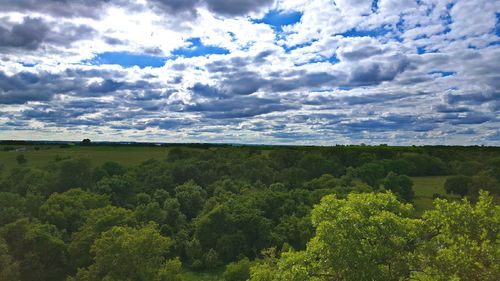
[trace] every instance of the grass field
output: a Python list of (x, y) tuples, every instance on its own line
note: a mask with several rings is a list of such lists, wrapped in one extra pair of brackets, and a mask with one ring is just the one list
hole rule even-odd
[(433, 208), (433, 194), (439, 194), (444, 196), (449, 199), (459, 199), (460, 197), (456, 195), (452, 195), (446, 194), (444, 188), (444, 184), (448, 176), (430, 176), (428, 177), (413, 177), (411, 178), (414, 184), (413, 187), (415, 194), (415, 209), (420, 213), (426, 210)]
[[(9, 169), (18, 165), (15, 158), (20, 154), (24, 154), (28, 165), (33, 166), (42, 167), (54, 159), (57, 155), (61, 157), (82, 158), (87, 158), (91, 160), (92, 165), (97, 166), (102, 164), (107, 161), (114, 161), (126, 166), (131, 166), (139, 164), (144, 161), (152, 158), (159, 159), (163, 159), (167, 156), (168, 148), (164, 147), (145, 147), (123, 146), (92, 146), (88, 147), (82, 146), (74, 146), (66, 148), (62, 148), (57, 145), (48, 145), (38, 146), (40, 150), (36, 150), (34, 145), (20, 146), (0, 145), (0, 164)], [(16, 148), (19, 151), (5, 151), (4, 147)]]

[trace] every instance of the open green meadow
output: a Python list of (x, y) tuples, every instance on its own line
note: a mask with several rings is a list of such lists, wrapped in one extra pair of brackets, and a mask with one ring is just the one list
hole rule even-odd
[[(0, 145), (0, 164), (9, 169), (18, 165), (15, 158), (22, 153), (27, 160), (27, 165), (37, 167), (43, 167), (57, 157), (65, 158), (69, 157), (74, 158), (86, 158), (90, 159), (93, 166), (98, 166), (108, 161), (115, 161), (126, 167), (137, 165), (149, 159), (164, 159), (169, 148), (165, 147), (160, 147), (148, 146), (144, 147), (138, 146), (76, 146), (62, 147), (58, 145), (43, 145), (39, 146), (31, 145)], [(13, 148), (16, 150), (8, 150)]]
[(444, 184), (448, 176), (428, 176), (426, 177), (411, 177), (413, 184), (413, 188), (415, 195), (414, 201), (415, 209), (420, 213), (426, 210), (433, 208), (433, 195), (438, 194), (442, 195), (449, 199), (458, 199), (460, 196), (446, 194), (444, 188)]

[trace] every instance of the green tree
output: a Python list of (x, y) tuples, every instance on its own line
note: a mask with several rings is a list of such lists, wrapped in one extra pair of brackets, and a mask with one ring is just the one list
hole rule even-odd
[(55, 163), (53, 168), (56, 172), (56, 177), (55, 190), (53, 191), (59, 192), (63, 192), (71, 188), (81, 188), (85, 189), (90, 187), (92, 183), (92, 176), (91, 165), (90, 160), (81, 158), (82, 159), (66, 159)]
[(243, 281), (247, 280), (250, 276), (250, 271), (251, 263), (248, 258), (244, 258), (236, 262), (231, 263), (227, 265), (222, 277), (224, 281)]
[(18, 156), (17, 154), (16, 161), (19, 165), (23, 165), (27, 163), (27, 160), (24, 154), (19, 154)]
[(444, 186), (446, 193), (459, 194), (457, 195), (464, 196), (470, 193), (470, 185), (472, 181), (471, 177), (462, 175), (459, 175), (455, 176), (451, 176), (447, 178)]
[(135, 228), (120, 226), (116, 226), (105, 232), (94, 243), (91, 250), (94, 255), (94, 263), (87, 268), (79, 270), (75, 280), (100, 280), (147, 281), (166, 280), (172, 271), (178, 272), (180, 267), (180, 263), (165, 259), (173, 242), (170, 238), (162, 236), (159, 232), (156, 224), (149, 224), (141, 228)]
[(0, 192), (0, 227), (4, 225), (15, 221), (21, 218), (26, 216), (26, 212), (25, 208), (26, 204), (26, 199), (18, 194), (6, 192)]
[(77, 267), (85, 267), (91, 265), (93, 255), (90, 252), (91, 247), (95, 240), (99, 238), (101, 234), (115, 226), (134, 226), (137, 224), (132, 211), (123, 208), (112, 206), (105, 206), (104, 208), (94, 209), (87, 212), (85, 216), (85, 221), (81, 228), (76, 232), (73, 233), (71, 240), (68, 246), (68, 250), (73, 264)]
[(76, 231), (83, 223), (84, 216), (86, 215), (86, 211), (93, 209), (101, 208), (109, 204), (110, 204), (108, 197), (109, 196), (96, 194), (78, 189), (71, 189), (62, 193), (53, 193), (40, 208), (41, 216), (44, 220), (56, 226), (60, 229), (64, 229), (70, 233)]
[[(295, 281), (318, 280), (399, 280), (410, 275), (412, 258), (411, 251), (415, 246), (415, 242), (420, 235), (421, 220), (413, 219), (413, 206), (398, 201), (396, 196), (391, 193), (349, 194), (347, 199), (338, 199), (333, 195), (325, 196), (312, 212), (312, 218), (313, 224), (316, 228), (316, 236), (310, 240), (305, 251), (290, 251), (282, 254), (274, 270), (269, 264), (259, 267), (254, 271), (261, 275), (264, 267), (270, 268), (272, 280)], [(257, 280), (253, 275), (253, 270), (251, 280)]]
[(492, 197), (485, 192), (481, 192), (477, 204), (473, 206), (465, 199), (460, 202), (450, 202), (440, 199), (434, 201), (435, 208), (424, 213), (423, 218), (425, 222), (425, 236), (430, 238), (420, 244), (417, 251), (420, 265), (414, 272), (413, 277), (417, 280), (431, 280), (442, 281), (449, 280), (490, 281), (497, 280), (500, 275), (500, 250), (499, 246), (500, 214), (500, 206), (494, 204)]
[(20, 280), (19, 263), (13, 259), (9, 252), (8, 246), (4, 239), (0, 237), (0, 281), (16, 281)]
[(383, 166), (379, 164), (375, 163), (366, 163), (359, 167), (355, 170), (355, 175), (360, 179), (366, 183), (374, 188), (377, 188), (380, 180), (385, 176), (385, 171)]
[(402, 175), (398, 175), (393, 172), (389, 172), (389, 173), (382, 182), (385, 189), (390, 190), (395, 193), (399, 195), (402, 199), (408, 202), (412, 201), (414, 197), (414, 193), (412, 188), (413, 184), (412, 180), (408, 176)]
[(205, 191), (193, 181), (189, 181), (175, 188), (175, 196), (180, 204), (180, 208), (183, 214), (189, 219), (196, 217), (196, 216), (202, 208), (205, 201), (207, 195)]
[(116, 175), (111, 177), (106, 177), (97, 182), (94, 188), (95, 192), (102, 194), (109, 195), (113, 204), (120, 206), (125, 206), (133, 204), (135, 202), (135, 198), (137, 183), (135, 178), (127, 174), (120, 176)]
[(43, 224), (35, 220), (31, 221), (28, 219), (24, 218), (6, 225), (0, 229), (0, 236), (6, 241), (10, 255), (19, 262), (20, 274), (20, 280), (25, 281), (39, 280), (44, 281), (52, 281), (63, 280), (70, 271), (66, 246), (60, 234), (54, 225)]
[(100, 167), (106, 172), (108, 176), (122, 175), (125, 174), (126, 170), (123, 166), (116, 162), (112, 161), (107, 161)]

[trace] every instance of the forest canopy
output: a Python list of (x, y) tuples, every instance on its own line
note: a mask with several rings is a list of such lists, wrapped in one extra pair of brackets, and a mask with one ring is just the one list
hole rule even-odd
[[(117, 149), (104, 158), (93, 157), (100, 148), (97, 144), (84, 143), (69, 147), (31, 146), (23, 143), (24, 150), (3, 149), (0, 155), (0, 280), (65, 280), (69, 281), (106, 280), (269, 280), (497, 280), (500, 275), (500, 250), (498, 241), (500, 222), (500, 149), (485, 147), (424, 147), (352, 146), (321, 147), (197, 146), (173, 146), (161, 148), (163, 152), (148, 160), (134, 163), (127, 154), (127, 145)], [(417, 179), (442, 179), (441, 192), (428, 195), (435, 199), (432, 205), (422, 204), (422, 186), (414, 186)], [(88, 157), (65, 155), (68, 151), (84, 151)], [(142, 147), (145, 152), (154, 148)], [(37, 155), (45, 155), (41, 162)]]

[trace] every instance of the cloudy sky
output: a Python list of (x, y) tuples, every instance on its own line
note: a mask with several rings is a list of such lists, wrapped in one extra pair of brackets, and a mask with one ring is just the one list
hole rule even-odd
[(0, 139), (65, 140), (99, 140), (185, 142), (217, 142), (332, 145), (337, 144), (475, 144), (500, 145), (500, 1), (490, 0), (206, 0), (0, 0)]

